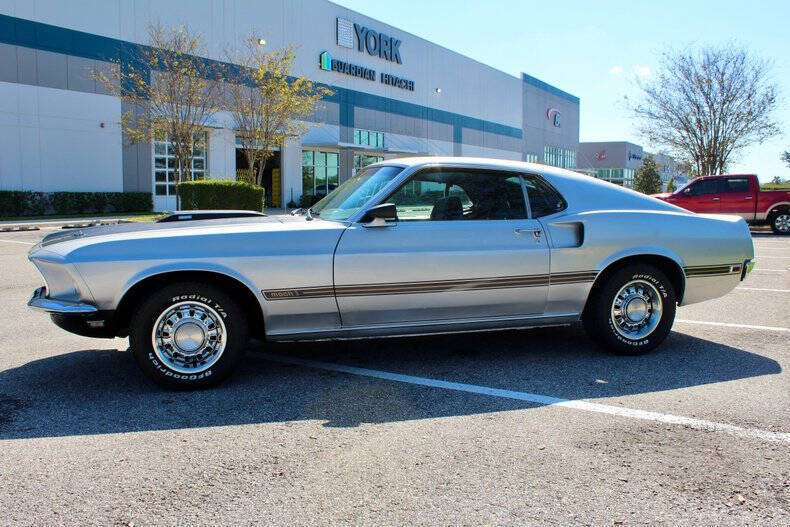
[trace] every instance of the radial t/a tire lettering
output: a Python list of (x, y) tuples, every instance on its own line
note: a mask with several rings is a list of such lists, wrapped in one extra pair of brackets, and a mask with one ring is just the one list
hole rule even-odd
[(243, 356), (248, 342), (248, 320), (236, 299), (212, 285), (198, 282), (183, 282), (172, 284), (154, 292), (138, 307), (130, 325), (130, 344), (136, 361), (145, 374), (157, 383), (168, 388), (185, 389), (201, 388), (215, 385), (227, 378), (233, 371)]
[(650, 351), (662, 343), (668, 335), (674, 321), (676, 310), (676, 294), (670, 280), (658, 269), (649, 265), (634, 264), (623, 268), (613, 273), (592, 293), (591, 304), (584, 314), (584, 327), (596, 343), (618, 354), (635, 355)]

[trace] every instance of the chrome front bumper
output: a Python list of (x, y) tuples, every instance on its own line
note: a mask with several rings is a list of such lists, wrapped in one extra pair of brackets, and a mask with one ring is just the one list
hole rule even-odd
[(99, 310), (94, 306), (89, 304), (53, 299), (46, 297), (47, 292), (46, 287), (40, 287), (34, 291), (28, 305), (32, 309), (49, 313), (70, 314), (88, 314), (97, 312)]

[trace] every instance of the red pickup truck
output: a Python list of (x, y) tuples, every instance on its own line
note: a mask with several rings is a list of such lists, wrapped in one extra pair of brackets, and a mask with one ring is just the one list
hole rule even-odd
[(701, 213), (739, 215), (751, 224), (769, 224), (776, 234), (790, 234), (790, 190), (760, 190), (759, 181), (756, 175), (748, 174), (726, 174), (699, 178), (694, 180), (674, 193), (653, 194), (653, 196), (691, 211)]

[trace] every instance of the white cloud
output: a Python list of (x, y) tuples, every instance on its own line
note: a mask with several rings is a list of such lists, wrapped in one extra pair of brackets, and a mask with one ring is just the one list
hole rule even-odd
[(614, 65), (616, 66), (612, 66), (609, 70), (609, 74), (614, 75), (618, 75), (622, 73), (623, 73), (624, 69), (623, 67), (619, 65)]
[(652, 73), (651, 69), (649, 67), (641, 65), (635, 65), (632, 69), (634, 73), (635, 74), (640, 77), (646, 77), (651, 75)]

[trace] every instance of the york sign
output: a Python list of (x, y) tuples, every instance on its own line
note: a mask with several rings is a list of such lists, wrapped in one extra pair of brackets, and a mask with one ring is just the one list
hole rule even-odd
[(354, 35), (356, 38), (357, 50), (360, 52), (367, 52), (369, 55), (378, 57), (398, 64), (402, 64), (399, 47), (402, 41), (386, 34), (378, 32), (374, 30), (342, 18), (337, 18), (337, 44), (343, 47), (353, 48)]

